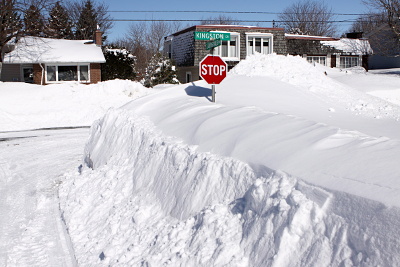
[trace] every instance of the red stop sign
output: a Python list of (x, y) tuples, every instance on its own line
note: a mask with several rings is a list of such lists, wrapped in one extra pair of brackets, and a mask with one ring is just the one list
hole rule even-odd
[(220, 56), (216, 56), (208, 55), (200, 62), (199, 67), (200, 77), (205, 80), (208, 84), (220, 84), (222, 80), (226, 77), (227, 73), (227, 64), (226, 62), (222, 60)]

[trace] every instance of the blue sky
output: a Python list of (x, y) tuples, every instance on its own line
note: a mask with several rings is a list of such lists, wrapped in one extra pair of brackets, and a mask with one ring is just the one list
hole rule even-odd
[[(264, 0), (242, 1), (204, 0), (193, 1), (181, 0), (162, 1), (152, 0), (142, 0), (138, 1), (126, 0), (93, 0), (104, 3), (109, 6), (109, 11), (227, 11), (266, 12), (279, 13), (285, 8), (299, 0), (280, 0), (276, 1)], [(115, 19), (194, 19), (199, 20), (217, 16), (219, 13), (167, 13), (151, 12), (129, 13), (111, 12), (110, 15)], [(369, 9), (360, 0), (328, 0), (324, 2), (332, 8), (334, 13), (351, 14), (356, 14), (363, 13)], [(239, 20), (265, 20), (270, 21), (278, 18), (276, 14), (223, 14)], [(114, 26), (109, 35), (109, 40), (112, 41), (118, 38), (123, 38), (130, 24), (135, 22), (114, 22)], [(350, 27), (351, 22), (347, 23), (337, 23), (340, 33), (344, 32)], [(346, 16), (338, 15), (335, 20), (352, 20), (358, 16)], [(199, 24), (194, 22), (182, 22), (182, 26), (192, 25)], [(268, 27), (272, 27), (272, 23), (259, 23), (260, 26)], [(240, 23), (244, 25), (252, 25), (255, 23)]]

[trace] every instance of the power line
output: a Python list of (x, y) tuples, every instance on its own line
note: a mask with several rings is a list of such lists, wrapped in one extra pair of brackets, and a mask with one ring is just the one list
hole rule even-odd
[[(299, 13), (290, 13), (278, 12), (256, 11), (162, 11), (158, 10), (154, 11), (155, 10), (149, 11), (125, 10), (113, 10), (111, 11), (106, 11), (109, 13), (212, 13), (233, 14), (266, 14), (270, 15), (289, 14), (301, 14)], [(358, 16), (365, 15), (367, 14), (351, 13), (324, 13), (326, 14), (342, 16)], [(314, 14), (312, 13), (306, 13), (309, 14)]]
[[(109, 19), (105, 21), (122, 22), (197, 22), (208, 21), (210, 20), (198, 19)], [(292, 21), (270, 20), (238, 20), (230, 19), (229, 22), (241, 22), (262, 23), (273, 23), (271, 22), (280, 23), (287, 23), (298, 22), (300, 21)], [(345, 23), (354, 22), (354, 20), (343, 20), (321, 21), (313, 21), (309, 20), (311, 21), (302, 21), (300, 22), (310, 23)]]

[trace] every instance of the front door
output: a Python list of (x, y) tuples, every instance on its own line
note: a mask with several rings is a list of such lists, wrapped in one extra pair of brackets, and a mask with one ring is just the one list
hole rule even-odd
[(24, 67), (23, 70), (23, 81), (27, 83), (33, 83), (33, 67)]

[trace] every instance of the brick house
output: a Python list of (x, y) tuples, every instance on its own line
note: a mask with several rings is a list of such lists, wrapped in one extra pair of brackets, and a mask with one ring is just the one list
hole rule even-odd
[(229, 68), (233, 67), (241, 60), (245, 59), (247, 55), (253, 54), (256, 52), (267, 54), (273, 53), (282, 54), (286, 54), (287, 49), (285, 36), (283, 28), (270, 28), (234, 25), (197, 25), (183, 30), (166, 37), (164, 43), (164, 53), (175, 62), (178, 67), (178, 78), (180, 82), (189, 82), (199, 79), (199, 69), (198, 71), (199, 62), (208, 54), (210, 54), (210, 50), (206, 50), (205, 46), (208, 41), (204, 40), (195, 40), (194, 36), (194, 32), (211, 32), (230, 33), (231, 38), (230, 41), (222, 41), (222, 45), (214, 49), (213, 54), (221, 56), (227, 63)]
[[(367, 40), (355, 38), (337, 38), (316, 36), (294, 35), (285, 34), (283, 28), (270, 28), (249, 26), (231, 25), (197, 25), (185, 29), (166, 37), (164, 41), (164, 54), (168, 57), (172, 59), (178, 68), (178, 78), (180, 82), (185, 83), (200, 79), (199, 74), (199, 63), (207, 54), (212, 54), (221, 56), (223, 60), (227, 62), (229, 68), (235, 66), (238, 62), (255, 53), (270, 54), (272, 53), (286, 55), (299, 55), (306, 58), (311, 63), (315, 62), (332, 67), (344, 67), (363, 66), (368, 69), (367, 60), (368, 56), (372, 51)], [(222, 41), (222, 45), (211, 50), (206, 50), (206, 43), (210, 41), (194, 39), (195, 32), (226, 33), (230, 33), (230, 41)]]
[(1, 81), (8, 82), (12, 81), (17, 82), (26, 82), (38, 84), (46, 84), (70, 82), (91, 83), (96, 83), (101, 81), (101, 63), (105, 63), (105, 59), (101, 47), (101, 32), (97, 31), (95, 35), (95, 40), (71, 40), (34, 37), (27, 36), (22, 38), (15, 44), (11, 46), (10, 52), (4, 55), (1, 76)]

